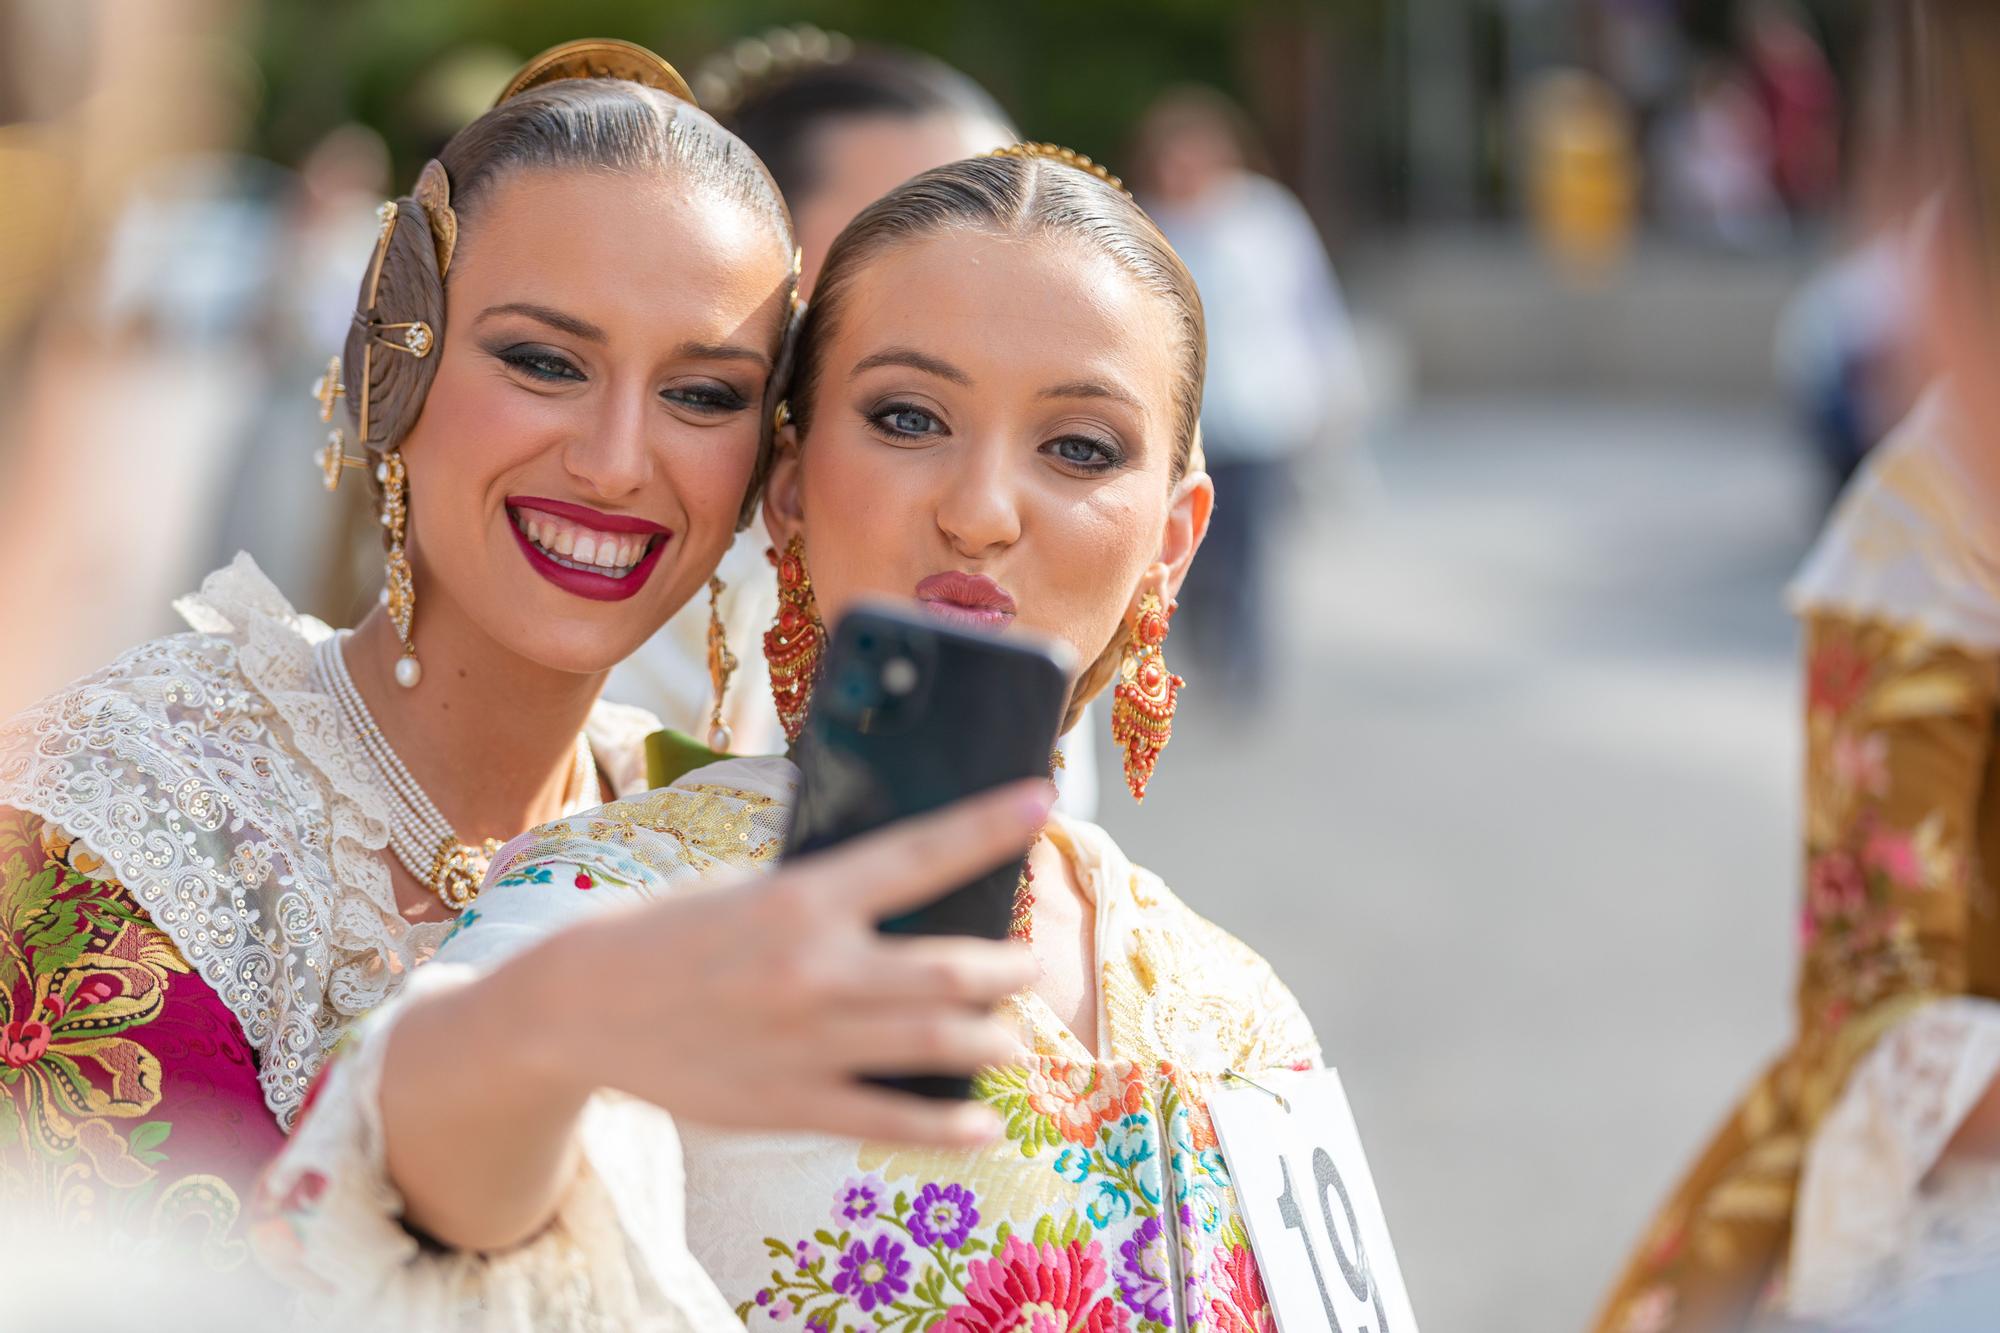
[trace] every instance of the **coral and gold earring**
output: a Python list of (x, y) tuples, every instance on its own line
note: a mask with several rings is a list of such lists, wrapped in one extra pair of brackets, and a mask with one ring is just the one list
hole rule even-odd
[(385, 592), (385, 602), (403, 649), (394, 671), (394, 679), (405, 689), (417, 687), (423, 672), (413, 647), (414, 585), (406, 548), (407, 526), (407, 481), (405, 467), (399, 450), (390, 450), (377, 466), (376, 476), (383, 486), (382, 524), (389, 532)]
[(1114, 693), (1111, 724), (1113, 742), (1124, 749), (1123, 770), (1134, 800), (1142, 803), (1159, 756), (1169, 740), (1178, 703), (1177, 696), (1185, 681), (1167, 669), (1162, 650), (1173, 608), (1164, 606), (1160, 595), (1150, 591), (1141, 595), (1134, 629), (1121, 660), (1119, 681)]
[(814, 601), (811, 579), (806, 569), (802, 536), (793, 535), (782, 554), (767, 549), (767, 556), (777, 569), (779, 609), (775, 624), (763, 636), (775, 707), (789, 742), (796, 742), (803, 728), (827, 634)]
[(724, 703), (729, 682), (739, 664), (738, 659), (730, 647), (720, 608), (720, 598), (726, 586), (718, 575), (709, 580), (711, 603), (706, 643), (708, 672), (710, 676), (713, 700), (707, 742), (710, 749), (718, 753), (729, 753), (734, 734), (724, 720)]

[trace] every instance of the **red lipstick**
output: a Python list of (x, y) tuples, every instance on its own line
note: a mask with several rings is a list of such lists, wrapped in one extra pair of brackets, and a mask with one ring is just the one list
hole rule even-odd
[[(595, 601), (620, 601), (632, 597), (641, 590), (660, 561), (674, 533), (660, 524), (628, 515), (606, 514), (582, 505), (537, 497), (509, 497), (507, 501), (509, 528), (527, 561), (538, 574), (566, 592)], [(647, 536), (647, 550), (637, 563), (623, 575), (600, 573), (562, 563), (534, 543), (528, 536), (517, 510), (532, 510), (602, 532)]]
[(1014, 620), (1017, 610), (1015, 601), (1005, 588), (989, 576), (955, 571), (947, 571), (927, 577), (916, 586), (915, 593), (920, 609), (942, 621), (962, 627), (995, 632), (1005, 629)]

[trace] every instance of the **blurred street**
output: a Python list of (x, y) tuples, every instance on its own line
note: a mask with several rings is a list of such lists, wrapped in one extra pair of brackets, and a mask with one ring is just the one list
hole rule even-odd
[(1793, 629), (1780, 594), (1816, 523), (1816, 475), (1776, 409), (1461, 398), (1426, 402), (1375, 441), (1380, 484), (1343, 487), (1338, 504), (1309, 479), (1279, 580), (1289, 650), (1274, 705), (1262, 718), (1227, 718), (1192, 669), (1180, 725), (1143, 812), (1124, 798), (1107, 751), (1104, 822), (1191, 902), (1265, 953), (1297, 991), (1353, 1098), (1419, 1317), (1429, 1333), (1535, 1333), (1582, 1326), (1655, 1200), (1784, 1032), (1792, 953), (1798, 736)]

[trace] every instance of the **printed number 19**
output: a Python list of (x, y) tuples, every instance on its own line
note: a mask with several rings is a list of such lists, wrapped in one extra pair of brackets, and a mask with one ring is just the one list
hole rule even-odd
[[(1357, 1301), (1372, 1302), (1376, 1322), (1373, 1333), (1388, 1333), (1379, 1290), (1373, 1282), (1350, 1197), (1331, 1157), (1323, 1148), (1315, 1148), (1313, 1155), (1315, 1186), (1326, 1230), (1345, 1284)], [(1322, 1266), (1296, 1199), (1288, 1163), (1281, 1155), (1280, 1164), (1284, 1188), (1277, 1201), (1281, 1217), (1288, 1229), (1296, 1230), (1307, 1251), (1307, 1257), (1321, 1297), (1330, 1333), (1342, 1333), (1335, 1307), (1325, 1283)], [(1329, 1191), (1339, 1196), (1349, 1233), (1354, 1239), (1354, 1255), (1350, 1261), (1335, 1223)], [(1359, 1327), (1356, 1333), (1371, 1333), (1365, 1325)]]

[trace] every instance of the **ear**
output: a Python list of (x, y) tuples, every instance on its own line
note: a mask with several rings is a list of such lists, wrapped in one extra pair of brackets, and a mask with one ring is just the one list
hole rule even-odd
[(1177, 485), (1169, 511), (1158, 558), (1149, 570), (1142, 590), (1149, 586), (1170, 602), (1177, 596), (1193, 560), (1208, 530), (1214, 503), (1214, 486), (1206, 471), (1190, 470)]
[(776, 547), (781, 550), (803, 529), (805, 516), (803, 506), (801, 460), (796, 427), (788, 423), (777, 431), (774, 438), (773, 456), (766, 480), (762, 504), (765, 526)]

